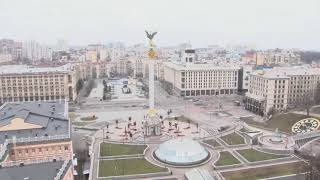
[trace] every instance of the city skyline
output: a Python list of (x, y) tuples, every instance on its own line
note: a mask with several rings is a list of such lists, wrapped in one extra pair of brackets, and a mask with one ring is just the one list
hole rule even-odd
[(110, 1), (106, 2), (100, 1), (70, 1), (66, 2), (60, 1), (40, 1), (36, 0), (25, 2), (0, 0), (0, 19), (2, 26), (0, 33), (0, 38), (10, 38), (23, 41), (30, 40), (35, 40), (43, 43), (54, 44), (57, 39), (66, 39), (70, 45), (84, 45), (94, 43), (105, 43), (119, 41), (130, 44), (145, 43), (144, 30), (149, 29), (161, 32), (156, 40), (159, 46), (170, 46), (189, 41), (195, 47), (202, 47), (214, 44), (224, 45), (235, 44), (248, 45), (259, 49), (272, 48), (297, 48), (307, 50), (320, 50), (319, 37), (315, 35), (320, 29), (320, 25), (314, 22), (320, 21), (320, 14), (317, 10), (320, 4), (317, 0), (299, 1), (290, 1), (272, 2), (268, 1), (258, 2), (248, 0), (239, 2), (233, 1), (220, 2), (216, 1), (201, 1), (196, 3), (191, 1), (178, 2), (164, 1), (154, 3), (153, 1)]

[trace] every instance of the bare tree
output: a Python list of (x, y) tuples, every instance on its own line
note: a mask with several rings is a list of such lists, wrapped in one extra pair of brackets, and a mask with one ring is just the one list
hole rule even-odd
[(310, 114), (310, 110), (311, 108), (314, 104), (314, 96), (312, 92), (310, 91), (306, 91), (302, 96), (299, 104), (297, 105), (306, 110), (307, 116), (311, 115)]
[(95, 81), (92, 79), (90, 79), (86, 85), (85, 90), (85, 95), (86, 97), (89, 96), (89, 95), (91, 91), (94, 87), (95, 85)]
[(316, 105), (320, 105), (320, 82), (318, 82), (315, 92), (315, 93), (314, 97), (316, 98), (314, 98), (315, 102)]
[(313, 157), (315, 156), (310, 156), (306, 159), (308, 159), (308, 166), (307, 164), (305, 171), (306, 169), (305, 178), (307, 180), (319, 180), (320, 178), (320, 158), (319, 156)]

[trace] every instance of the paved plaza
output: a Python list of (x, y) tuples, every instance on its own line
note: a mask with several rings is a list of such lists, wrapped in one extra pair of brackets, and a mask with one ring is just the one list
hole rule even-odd
[[(137, 97), (135, 93), (123, 95), (120, 84), (115, 86), (115, 94), (119, 94), (118, 98), (110, 101), (100, 101), (99, 95), (103, 86), (99, 85), (95, 88), (82, 106), (75, 108), (76, 117), (73, 122), (83, 122), (82, 117), (95, 117), (95, 119), (82, 126), (74, 126), (79, 134), (81, 133), (88, 137), (94, 136), (94, 141), (91, 150), (93, 154), (98, 154), (100, 142), (108, 142), (142, 144), (150, 145), (144, 157), (147, 161), (160, 166), (168, 166), (173, 174), (165, 178), (169, 178), (184, 179), (184, 174), (194, 167), (188, 167), (180, 168), (167, 165), (154, 159), (153, 152), (161, 143), (170, 139), (185, 137), (191, 138), (200, 142), (211, 152), (212, 156), (209, 161), (197, 167), (207, 170), (213, 176), (220, 177), (223, 172), (243, 169), (257, 167), (269, 166), (301, 161), (290, 155), (293, 149), (294, 143), (291, 139), (283, 135), (280, 143), (274, 143), (270, 141), (275, 135), (276, 132), (251, 126), (239, 120), (242, 117), (249, 117), (257, 122), (262, 121), (262, 117), (253, 114), (234, 102), (242, 102), (242, 97), (237, 95), (217, 97), (203, 97), (185, 98), (169, 95), (163, 90), (158, 82), (156, 82), (155, 95), (155, 105), (158, 116), (162, 116), (164, 120), (161, 126), (161, 136), (156, 136), (146, 137), (143, 133), (143, 126), (148, 110), (145, 106), (147, 102), (146, 98)], [(251, 163), (236, 151), (252, 148), (261, 151), (265, 151), (272, 154), (283, 153), (288, 155), (288, 159), (281, 159), (271, 160), (264, 162)], [(214, 170), (213, 165), (219, 158), (219, 152), (224, 152), (226, 151), (230, 153), (241, 163), (239, 165), (220, 168)], [(223, 137), (231, 134), (235, 132), (245, 140), (245, 144), (231, 145), (224, 141)], [(261, 139), (262, 145), (252, 145), (250, 141), (250, 136), (254, 137), (256, 131), (262, 134)], [(97, 174), (97, 162), (99, 157), (94, 157), (91, 170), (93, 174)], [(211, 140), (220, 145), (216, 147), (203, 143)], [(185, 120), (180, 122), (178, 117), (184, 119), (189, 119), (190, 123)], [(128, 86), (134, 91), (134, 84)], [(305, 149), (310, 149), (310, 146), (306, 146)], [(227, 130), (220, 131), (222, 127)], [(178, 123), (177, 128), (174, 123)], [(168, 114), (169, 109), (172, 113)], [(246, 132), (255, 132), (250, 134)], [(178, 118), (178, 122), (174, 119)]]

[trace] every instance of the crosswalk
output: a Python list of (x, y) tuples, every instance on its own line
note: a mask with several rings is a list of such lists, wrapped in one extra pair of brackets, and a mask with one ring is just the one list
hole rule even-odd
[(209, 135), (213, 135), (212, 136), (217, 134), (217, 130), (216, 130), (212, 128), (204, 127), (200, 127), (203, 129), (207, 132), (208, 132)]

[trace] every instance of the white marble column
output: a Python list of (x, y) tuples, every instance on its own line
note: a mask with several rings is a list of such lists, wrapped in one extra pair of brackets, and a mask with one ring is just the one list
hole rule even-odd
[(154, 109), (154, 100), (155, 102), (154, 97), (155, 99), (154, 90), (154, 60), (150, 58), (149, 61), (149, 109)]

